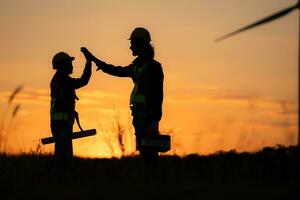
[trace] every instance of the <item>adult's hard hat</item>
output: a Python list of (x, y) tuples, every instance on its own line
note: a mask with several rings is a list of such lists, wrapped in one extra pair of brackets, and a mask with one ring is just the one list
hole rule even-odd
[(75, 58), (68, 55), (68, 54), (64, 52), (60, 52), (58, 53), (53, 57), (52, 62), (53, 69), (57, 69), (59, 67), (60, 63), (67, 61), (73, 61)]
[(135, 40), (135, 39), (139, 40), (143, 40), (148, 42), (152, 41), (151, 40), (150, 34), (148, 30), (142, 27), (139, 27), (135, 28), (131, 34), (130, 38), (128, 39), (131, 40)]

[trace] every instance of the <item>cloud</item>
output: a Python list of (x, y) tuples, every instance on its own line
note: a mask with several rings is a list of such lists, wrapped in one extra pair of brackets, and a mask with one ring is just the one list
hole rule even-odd
[(116, 100), (126, 97), (122, 94), (117, 94), (108, 92), (104, 92), (97, 90), (93, 90), (91, 91), (80, 91), (80, 93), (78, 92), (81, 104), (97, 104), (109, 101)]
[(281, 105), (281, 110), (277, 112), (279, 113), (277, 114), (284, 115), (297, 115), (298, 113), (298, 109), (296, 108), (298, 108), (296, 103), (292, 103), (284, 101), (279, 101), (281, 102), (277, 102)]
[(247, 100), (245, 101), (253, 100), (257, 100), (261, 98), (258, 96), (246, 94), (242, 94), (236, 93), (234, 94), (224, 94), (213, 96), (214, 99), (219, 100)]
[[(18, 93), (18, 95), (14, 96), (15, 101), (18, 101), (23, 104), (46, 104), (48, 105), (50, 101), (50, 90), (31, 88), (26, 88), (26, 86), (23, 90)], [(77, 93), (79, 93), (80, 101), (83, 104), (98, 104), (104, 101), (115, 99), (120, 99), (121, 96), (122, 98), (122, 94), (117, 94), (106, 92), (101, 92), (97, 90), (93, 90), (91, 91), (81, 91)], [(11, 99), (11, 92), (7, 91), (1, 91), (0, 94), (0, 101), (7, 101), (10, 97)]]
[[(23, 90), (18, 93), (19, 94), (14, 97), (14, 100), (20, 102), (18, 103), (27, 104), (43, 104), (50, 101), (49, 92), (46, 90), (34, 89), (25, 87)], [(2, 91), (1, 93), (0, 91), (0, 98), (3, 102), (6, 99), (10, 98), (10, 92), (6, 91)]]
[(271, 97), (257, 95), (247, 94), (237, 92), (235, 93), (223, 91), (218, 91), (219, 94), (189, 94), (185, 93), (181, 94), (175, 93), (171, 94), (165, 98), (165, 103), (178, 104), (178, 103), (183, 104), (212, 105), (220, 105), (243, 106), (247, 106), (250, 110), (259, 109), (266, 109), (276, 111), (280, 115), (297, 115), (297, 103), (294, 101), (286, 101), (275, 99)]

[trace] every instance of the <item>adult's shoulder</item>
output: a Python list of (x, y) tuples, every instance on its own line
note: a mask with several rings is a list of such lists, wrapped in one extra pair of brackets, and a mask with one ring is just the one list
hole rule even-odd
[(157, 75), (158, 75), (158, 74), (163, 76), (164, 72), (163, 74), (163, 69), (161, 63), (156, 60), (153, 59), (149, 64), (149, 68), (151, 72)]
[(162, 68), (162, 67), (161, 63), (154, 59), (148, 63), (150, 64), (150, 65), (156, 68)]

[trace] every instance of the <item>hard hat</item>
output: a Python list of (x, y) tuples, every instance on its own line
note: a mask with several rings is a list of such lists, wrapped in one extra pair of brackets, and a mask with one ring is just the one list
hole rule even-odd
[(52, 61), (53, 69), (56, 69), (60, 66), (58, 65), (64, 61), (73, 61), (75, 58), (68, 55), (68, 54), (64, 52), (60, 52), (58, 53), (53, 57)]
[(139, 40), (143, 40), (148, 42), (152, 41), (151, 40), (150, 34), (148, 30), (142, 27), (138, 27), (136, 28), (135, 28), (131, 34), (130, 38), (128, 39), (131, 40), (137, 39)]

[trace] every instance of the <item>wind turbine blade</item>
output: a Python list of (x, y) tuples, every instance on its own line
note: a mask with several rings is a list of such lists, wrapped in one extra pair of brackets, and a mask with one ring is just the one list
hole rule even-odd
[(255, 27), (263, 24), (268, 23), (274, 20), (284, 16), (291, 12), (292, 11), (297, 8), (299, 8), (299, 3), (297, 3), (297, 4), (293, 6), (280, 11), (274, 14), (264, 18), (258, 21), (244, 27), (233, 32), (227, 34), (216, 39), (216, 41), (220, 41), (237, 34), (239, 33)]

